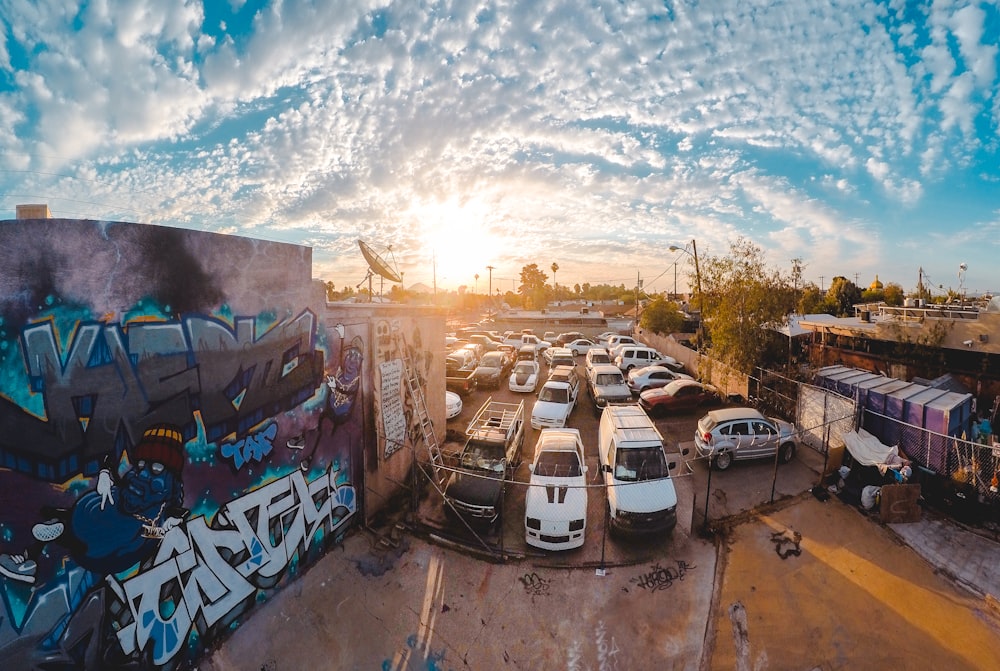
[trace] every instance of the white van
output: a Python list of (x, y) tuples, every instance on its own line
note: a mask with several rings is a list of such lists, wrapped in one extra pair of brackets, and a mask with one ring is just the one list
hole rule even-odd
[(661, 435), (646, 413), (638, 406), (612, 405), (605, 408), (601, 417), (599, 432), (599, 460), (606, 487), (611, 531), (623, 534), (670, 534), (676, 525), (677, 495), (669, 471), (676, 463), (668, 463)]
[(614, 357), (614, 364), (618, 366), (621, 371), (626, 374), (634, 368), (643, 368), (661, 360), (666, 360), (668, 357), (654, 349), (646, 346), (627, 345), (619, 348), (618, 352)]

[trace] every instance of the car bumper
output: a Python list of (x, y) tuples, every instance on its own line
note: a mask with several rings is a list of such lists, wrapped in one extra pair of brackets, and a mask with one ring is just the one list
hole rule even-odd
[(565, 418), (540, 418), (532, 417), (530, 424), (532, 428), (538, 430), (546, 428), (564, 428), (566, 424)]
[(670, 533), (677, 525), (676, 507), (664, 510), (642, 513), (634, 513), (619, 511), (610, 519), (610, 525), (616, 533), (635, 536)]

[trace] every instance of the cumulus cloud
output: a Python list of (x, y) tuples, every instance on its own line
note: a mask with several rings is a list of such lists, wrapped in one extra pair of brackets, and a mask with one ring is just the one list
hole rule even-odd
[[(928, 196), (928, 184), (975, 165), (987, 180), (996, 168), (983, 168), (977, 127), (1000, 121), (995, 85), (996, 45), (984, 44), (985, 26), (998, 18), (995, 6), (934, 4), (925, 10), (902, 3), (779, 3), (761, 6), (734, 0), (698, 5), (635, 2), (585, 4), (426, 2), (265, 3), (253, 8), (238, 0), (214, 8), (209, 26), (201, 2), (139, 3), (117, 0), (87, 4), (75, 18), (48, 4), (6, 0), (4, 16), (17, 16), (0, 47), (0, 71), (10, 74), (0, 93), (0, 144), (6, 165), (26, 165), (30, 176), (4, 190), (64, 196), (63, 211), (97, 202), (89, 216), (108, 218), (138, 211), (145, 220), (313, 244), (318, 272), (357, 276), (355, 239), (363, 236), (393, 244), (410, 276), (429, 271), (430, 245), (458, 222), (496, 256), (476, 263), (511, 266), (507, 275), (539, 257), (559, 259), (561, 275), (580, 271), (592, 282), (619, 278), (621, 266), (663, 266), (663, 248), (696, 236), (719, 253), (735, 235), (748, 235), (783, 256), (830, 258), (830, 250), (849, 249), (881, 219), (881, 208), (911, 207)], [(47, 182), (43, 171), (64, 176)]]

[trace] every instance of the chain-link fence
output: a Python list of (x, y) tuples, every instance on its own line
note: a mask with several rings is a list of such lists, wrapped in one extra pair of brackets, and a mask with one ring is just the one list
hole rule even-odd
[[(414, 461), (413, 521), (432, 537), (494, 561), (526, 558), (553, 565), (602, 567), (641, 561), (669, 545), (672, 535), (661, 533), (638, 537), (622, 532), (608, 495), (643, 499), (650, 518), (655, 518), (657, 506), (640, 481), (630, 485), (618, 484), (612, 493), (607, 486), (597, 458), (597, 422), (588, 415), (574, 417), (584, 436), (587, 457), (578, 480), (531, 485), (530, 463), (537, 432), (528, 431), (518, 461), (510, 467), (462, 463), (461, 454), (467, 434), (450, 430), (438, 464), (419, 453)], [(676, 533), (695, 534), (779, 500), (811, 490), (818, 494), (837, 481), (841, 464), (853, 465), (842, 436), (872, 421), (872, 412), (859, 409), (854, 399), (770, 372), (751, 380), (753, 404), (766, 415), (793, 422), (799, 450), (788, 464), (782, 464), (775, 454), (737, 464), (722, 471), (712, 468), (689, 438), (701, 412), (681, 418), (659, 419), (655, 422), (664, 435), (670, 478), (676, 497)], [(917, 466), (912, 481), (922, 484), (925, 499), (950, 505), (957, 515), (978, 516), (997, 507), (1000, 448), (939, 434), (880, 415), (879, 422), (895, 422), (900, 451)], [(532, 504), (568, 503), (558, 520), (531, 513)], [(457, 482), (466, 493), (455, 495)]]
[(994, 442), (992, 436), (988, 437), (990, 444), (970, 440), (963, 436), (952, 436), (928, 430), (864, 408), (859, 422), (861, 426), (879, 426), (881, 435), (895, 437), (890, 443), (898, 446), (901, 454), (919, 467), (918, 478), (924, 489), (923, 495), (929, 502), (954, 510), (957, 515), (972, 521), (987, 519), (997, 520), (1000, 509), (1000, 443)]

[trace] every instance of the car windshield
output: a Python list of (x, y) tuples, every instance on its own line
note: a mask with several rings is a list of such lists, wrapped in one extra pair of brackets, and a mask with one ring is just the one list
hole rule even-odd
[(603, 386), (618, 385), (623, 384), (623, 379), (620, 375), (610, 374), (597, 374), (596, 385)]
[(504, 471), (504, 445), (500, 443), (470, 441), (462, 457), (463, 464), (487, 471), (500, 472)]
[(529, 363), (519, 363), (515, 368), (516, 373), (529, 375), (535, 371), (534, 366)]
[(577, 477), (583, 474), (578, 455), (574, 452), (549, 450), (541, 452), (535, 465), (533, 473), (540, 476), (549, 477)]
[(568, 403), (568, 390), (566, 389), (549, 387), (544, 387), (539, 394), (538, 400), (545, 402)]
[(650, 447), (646, 448), (639, 448), (619, 449), (616, 453), (616, 461), (614, 473), (615, 479), (623, 481), (641, 481), (658, 479), (668, 477), (669, 474), (663, 449), (659, 447)]

